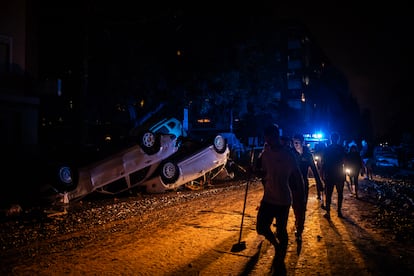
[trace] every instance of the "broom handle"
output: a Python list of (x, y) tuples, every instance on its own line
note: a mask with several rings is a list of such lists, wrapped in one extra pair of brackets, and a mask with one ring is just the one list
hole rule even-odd
[[(250, 175), (249, 178), (246, 184), (246, 188), (245, 193), (244, 202), (242, 216), (241, 224), (240, 229), (239, 239), (239, 243), (241, 242), (242, 234), (242, 230), (244, 219), (244, 217), (246, 205), (248, 190), (248, 188), (250, 180)], [(254, 155), (254, 145), (252, 145), (251, 153), (250, 158), (250, 163), (251, 167), (253, 165)]]
[(242, 215), (242, 217), (240, 229), (239, 239), (239, 243), (241, 242), (242, 234), (243, 220), (244, 222), (244, 216), (246, 205), (247, 195), (249, 183), (249, 179), (246, 184), (246, 188), (245, 192), (244, 203)]

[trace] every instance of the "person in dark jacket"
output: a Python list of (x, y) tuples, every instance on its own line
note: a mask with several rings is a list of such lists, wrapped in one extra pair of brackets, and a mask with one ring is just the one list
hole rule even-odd
[(325, 184), (325, 209), (326, 211), (325, 218), (330, 219), (330, 210), (332, 199), (333, 191), (335, 187), (338, 195), (337, 200), (337, 207), (338, 217), (342, 218), (343, 217), (341, 209), (342, 209), (343, 197), (344, 184), (345, 180), (344, 165), (346, 154), (346, 152), (343, 146), (339, 144), (340, 140), (340, 136), (337, 132), (333, 132), (330, 137), (331, 143), (326, 149), (323, 156), (322, 161), (322, 178)]
[[(258, 211), (257, 218), (256, 230), (259, 235), (263, 235), (275, 248), (275, 260), (283, 264), (286, 253), (288, 244), (288, 237), (287, 226), (290, 208), (293, 199), (300, 208), (305, 209), (305, 194), (303, 178), (294, 156), (290, 150), (281, 144), (278, 127), (275, 125), (269, 125), (264, 131), (265, 147), (259, 156), (255, 167), (257, 171), (263, 179), (264, 191)], [(271, 228), (274, 218), (276, 222), (276, 233), (273, 233)]]
[(316, 182), (317, 195), (319, 195), (318, 199), (321, 199), (321, 193), (323, 189), (323, 185), (317, 168), (312, 154), (309, 149), (304, 143), (304, 138), (302, 134), (295, 134), (292, 139), (293, 147), (294, 147), (292, 151), (297, 161), (302, 174), (305, 186), (305, 209), (301, 210), (296, 207), (295, 200), (293, 203), (293, 208), (295, 216), (295, 220), (296, 232), (295, 231), (296, 238), (300, 240), (304, 227), (305, 219), (305, 215), (309, 192), (309, 181), (308, 177), (309, 169), (311, 169), (314, 178)]
[(353, 185), (354, 189), (355, 197), (358, 198), (359, 174), (364, 175), (363, 168), (364, 168), (364, 164), (356, 145), (352, 145), (349, 150), (349, 151), (346, 156), (345, 163), (345, 167), (349, 169), (348, 175), (349, 175), (350, 182), (351, 188)]

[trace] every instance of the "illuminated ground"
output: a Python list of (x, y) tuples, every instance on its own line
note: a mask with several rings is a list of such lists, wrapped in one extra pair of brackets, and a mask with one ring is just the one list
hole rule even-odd
[[(245, 215), (242, 214), (245, 192), (245, 180), (223, 187), (215, 187), (193, 192), (178, 192), (156, 196), (136, 195), (118, 199), (88, 200), (72, 205), (63, 213), (48, 213), (41, 217), (27, 216), (3, 221), (1, 225), (1, 235), (2, 249), (0, 254), (2, 275), (80, 275), (99, 275), (103, 274), (120, 275), (270, 275), (274, 252), (272, 247), (255, 233), (256, 210), (262, 193), (261, 183), (257, 181), (250, 182), (247, 195)], [(293, 234), (293, 216), (289, 222), (290, 243), (285, 263), (288, 275), (408, 275), (414, 272), (411, 262), (414, 258), (412, 206), (408, 206), (395, 188), (400, 185), (397, 181), (376, 177), (375, 181), (362, 181), (361, 199), (356, 199), (346, 188), (343, 212), (345, 218), (338, 218), (334, 211), (330, 222), (323, 218), (324, 211), (320, 208), (312, 185), (302, 250), (298, 256)], [(239, 252), (230, 252), (233, 245), (239, 243), (240, 227), (243, 217), (242, 240), (247, 247)], [(334, 197), (332, 209), (336, 208), (336, 197)]]

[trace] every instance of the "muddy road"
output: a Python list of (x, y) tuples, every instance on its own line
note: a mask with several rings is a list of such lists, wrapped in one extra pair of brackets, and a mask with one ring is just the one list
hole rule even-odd
[[(1, 275), (8, 275), (211, 275), (271, 275), (274, 248), (255, 233), (255, 224), (258, 204), (262, 195), (262, 186), (259, 180), (249, 180), (244, 215), (243, 210), (247, 181), (237, 181), (208, 187), (195, 191), (184, 190), (158, 195), (135, 194), (119, 198), (100, 198), (86, 199), (55, 210), (34, 210), (19, 217), (3, 219), (1, 223)], [(383, 221), (390, 218), (379, 216), (384, 206), (379, 206), (377, 186), (384, 180), (361, 182), (360, 200), (356, 198), (346, 189), (343, 207), (344, 218), (338, 218), (333, 211), (331, 222), (322, 217), (324, 213), (316, 199), (314, 185), (310, 189), (309, 206), (306, 221), (302, 247), (299, 256), (294, 238), (293, 215), (291, 211), (288, 227), (290, 241), (285, 263), (287, 275), (404, 275), (413, 273), (414, 248), (412, 239), (407, 232), (413, 232), (412, 215), (406, 219), (405, 229), (398, 230)], [(232, 246), (240, 241), (240, 233), (246, 248), (239, 252), (232, 252)], [(334, 193), (332, 211), (336, 208), (336, 198)]]

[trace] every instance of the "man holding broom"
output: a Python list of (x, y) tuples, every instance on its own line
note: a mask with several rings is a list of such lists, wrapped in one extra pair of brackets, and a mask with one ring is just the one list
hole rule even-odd
[[(264, 134), (265, 146), (256, 163), (255, 171), (262, 180), (264, 187), (264, 193), (258, 209), (256, 230), (259, 235), (263, 235), (275, 248), (275, 263), (283, 266), (288, 244), (288, 237), (287, 226), (289, 214), (289, 210), (294, 196), (296, 204), (300, 206), (305, 210), (305, 190), (302, 175), (294, 156), (290, 150), (280, 144), (280, 136), (278, 126), (273, 124), (264, 128)], [(276, 234), (272, 231), (271, 227), (274, 219), (276, 220)]]

